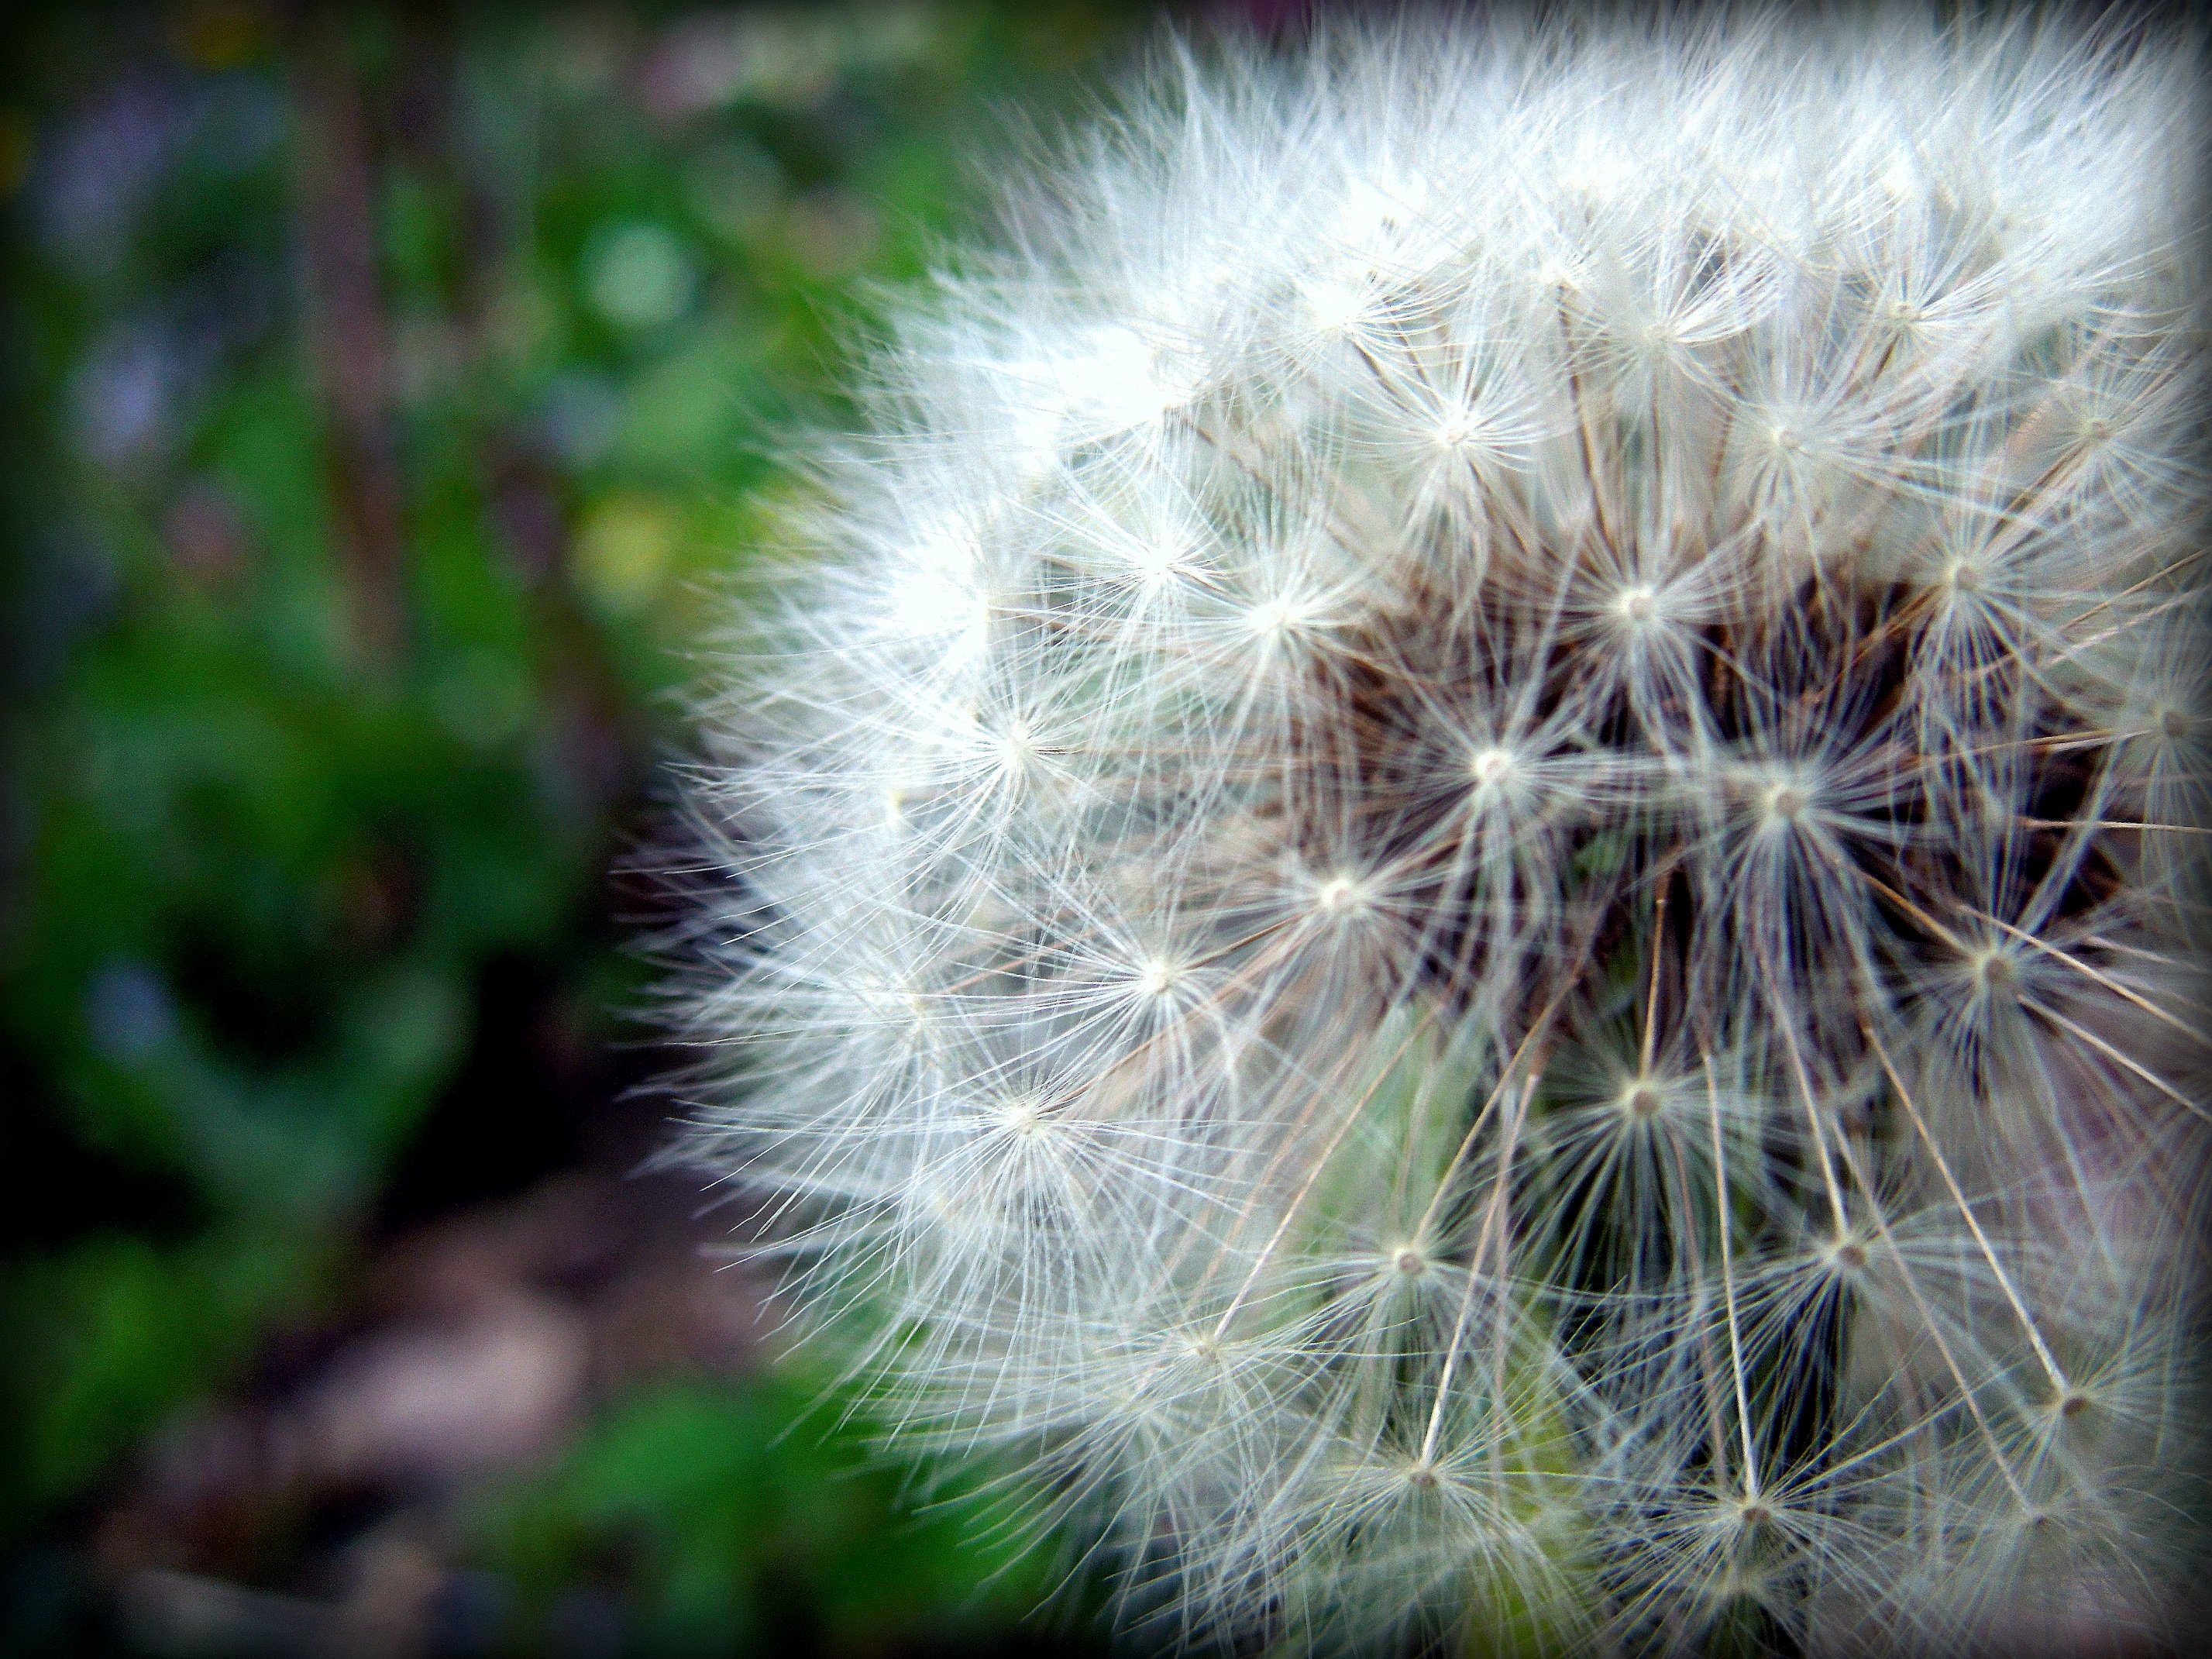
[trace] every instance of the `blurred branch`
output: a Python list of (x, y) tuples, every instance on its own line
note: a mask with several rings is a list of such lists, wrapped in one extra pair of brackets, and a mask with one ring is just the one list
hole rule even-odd
[(371, 665), (394, 663), (406, 647), (407, 610), (403, 488), (390, 422), (391, 346), (378, 277), (372, 172), (361, 91), (343, 17), (317, 12), (305, 22), (294, 52), (294, 96), (298, 124), (297, 188), (307, 341), (325, 433), (335, 531), (352, 599), (354, 639), (358, 657)]

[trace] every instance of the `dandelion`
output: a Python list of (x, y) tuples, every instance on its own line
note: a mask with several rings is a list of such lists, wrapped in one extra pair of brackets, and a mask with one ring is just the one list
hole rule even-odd
[(2180, 1615), (2203, 1492), (2192, 1346), (2212, 1065), (2203, 993), (2207, 692), (2194, 60), (2138, 26), (1776, 22), (1346, 25), (1292, 51), (1165, 49), (1121, 111), (1012, 196), (1005, 238), (962, 257), (898, 317), (869, 377), (870, 434), (817, 448), (773, 647), (735, 661), (689, 797), (702, 848), (684, 1026), (702, 1045), (690, 1155), (751, 1195), (793, 1304), (872, 1382), (903, 1447), (1012, 1458), (1119, 1569), (1127, 1616), (1153, 1636), (1358, 1651), (2013, 1651), (2058, 1629), (2144, 1630)]

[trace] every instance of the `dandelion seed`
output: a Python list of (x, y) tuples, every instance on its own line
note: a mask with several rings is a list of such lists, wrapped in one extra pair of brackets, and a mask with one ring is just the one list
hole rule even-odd
[(1479, 750), (1471, 757), (1468, 769), (1471, 776), (1477, 787), (1488, 788), (1499, 785), (1510, 776), (1515, 769), (1515, 758), (1511, 751), (1500, 746), (1491, 745)]
[(1136, 987), (1140, 994), (1148, 999), (1163, 999), (1175, 989), (1182, 976), (1180, 969), (1174, 963), (1154, 957), (1143, 963), (1136, 977)]

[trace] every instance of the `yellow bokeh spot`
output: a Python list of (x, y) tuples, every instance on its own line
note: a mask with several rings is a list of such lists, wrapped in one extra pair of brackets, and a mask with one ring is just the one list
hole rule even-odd
[(571, 562), (573, 579), (589, 601), (604, 612), (617, 617), (634, 616), (650, 604), (662, 588), (675, 562), (678, 532), (678, 517), (670, 504), (650, 495), (625, 492), (601, 497), (588, 507), (573, 543)]
[(260, 57), (270, 43), (271, 21), (260, 6), (234, 0), (202, 0), (181, 7), (170, 20), (170, 34), (179, 54), (198, 69), (217, 71), (237, 68)]

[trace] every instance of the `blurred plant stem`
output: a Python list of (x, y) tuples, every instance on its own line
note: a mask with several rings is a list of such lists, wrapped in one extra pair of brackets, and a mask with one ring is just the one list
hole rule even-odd
[(304, 306), (303, 329), (322, 423), (332, 527), (349, 586), (352, 644), (359, 665), (374, 671), (392, 669), (404, 657), (409, 633), (404, 487), (391, 422), (391, 351), (386, 315), (378, 276), (372, 164), (362, 80), (343, 12), (310, 8), (294, 52), (291, 93), (299, 131), (294, 170)]

